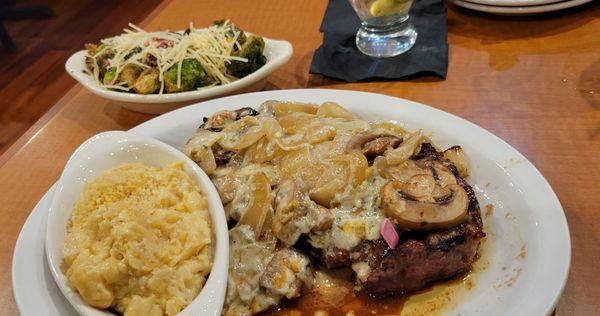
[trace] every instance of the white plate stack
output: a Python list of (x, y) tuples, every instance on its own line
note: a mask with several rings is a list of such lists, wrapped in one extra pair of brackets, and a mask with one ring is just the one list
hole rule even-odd
[(449, 2), (458, 6), (474, 10), (496, 14), (511, 15), (520, 15), (535, 14), (560, 10), (584, 4), (594, 0), (448, 0)]

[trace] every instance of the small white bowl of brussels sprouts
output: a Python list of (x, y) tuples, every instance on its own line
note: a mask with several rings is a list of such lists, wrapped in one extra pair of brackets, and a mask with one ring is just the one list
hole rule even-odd
[[(131, 83), (129, 91), (116, 89), (105, 86), (99, 78), (94, 77), (94, 72), (90, 70), (90, 57), (89, 48), (75, 53), (67, 60), (65, 67), (68, 73), (88, 90), (93, 93), (104, 98), (116, 101), (121, 101), (120, 105), (128, 109), (139, 112), (155, 114), (161, 114), (189, 104), (189, 101), (200, 101), (222, 96), (259, 90), (265, 85), (267, 76), (287, 62), (293, 54), (293, 46), (287, 41), (270, 39), (263, 37), (264, 43), (260, 65), (250, 73), (235, 77), (239, 78), (228, 83), (222, 84), (216, 84), (200, 87), (195, 87), (189, 91), (166, 91), (165, 85), (159, 90), (147, 94), (137, 93)], [(105, 80), (109, 76), (107, 71), (100, 75), (98, 73), (98, 68), (96, 68), (95, 76), (104, 76)], [(137, 74), (138, 78), (146, 74), (141, 68)], [(185, 74), (181, 73), (179, 84), (183, 84)], [(256, 37), (249, 33), (245, 33), (249, 40)], [(174, 34), (185, 34), (181, 31), (174, 33), (162, 33), (167, 35)], [(163, 80), (167, 79), (167, 72), (163, 72)], [(239, 51), (243, 50), (244, 46), (240, 45)], [(98, 60), (95, 64), (102, 64)], [(177, 67), (173, 65), (171, 69)]]

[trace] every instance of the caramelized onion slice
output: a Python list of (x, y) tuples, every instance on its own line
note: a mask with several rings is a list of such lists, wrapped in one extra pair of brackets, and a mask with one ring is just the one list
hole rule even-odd
[(266, 133), (264, 126), (255, 116), (246, 116), (226, 126), (221, 132), (222, 136), (218, 143), (225, 149), (234, 151), (243, 149), (248, 147), (260, 140)]
[(366, 175), (368, 166), (368, 162), (366, 157), (363, 154), (356, 152), (344, 156), (349, 163), (350, 171), (350, 177), (349, 181), (352, 186), (355, 187), (359, 185), (366, 179)]
[(247, 165), (253, 163), (262, 164), (267, 162), (277, 157), (279, 157), (285, 154), (285, 151), (275, 142), (270, 141), (267, 137), (264, 137), (246, 149), (244, 157), (243, 165)]
[(308, 145), (303, 138), (295, 137), (298, 135), (296, 135), (289, 137), (277, 138), (274, 143), (282, 150), (285, 151), (294, 151), (308, 146)]
[(211, 180), (216, 188), (223, 204), (228, 204), (234, 199), (240, 183), (236, 178), (236, 171), (231, 167), (221, 168), (217, 173), (211, 175)]
[(271, 204), (271, 188), (267, 177), (261, 171), (250, 176), (248, 185), (250, 197), (247, 209), (241, 217), (237, 225), (247, 225), (252, 228), (256, 236), (260, 236), (263, 230), (266, 219), (270, 217), (272, 218), (272, 214), (273, 210)]
[(359, 185), (365, 180), (368, 166), (365, 156), (358, 152), (344, 155), (328, 160), (321, 164), (323, 172), (317, 174), (318, 180), (315, 185), (309, 192), (310, 198), (319, 204), (326, 207), (331, 207), (331, 202), (337, 193), (343, 192), (346, 187), (355, 187)]
[(299, 170), (305, 170), (310, 168), (312, 164), (310, 157), (310, 152), (308, 147), (303, 147), (296, 150), (290, 152), (283, 156), (279, 164), (280, 172), (283, 178), (294, 178), (297, 174)]
[(443, 154), (445, 158), (449, 160), (454, 164), (458, 171), (460, 176), (463, 178), (469, 177), (469, 166), (467, 157), (463, 149), (459, 146), (454, 146), (445, 150)]
[(341, 179), (334, 179), (326, 184), (317, 188), (310, 190), (309, 195), (311, 199), (320, 205), (327, 207), (331, 207), (331, 202), (337, 193), (342, 192), (344, 188), (345, 182)]
[(332, 140), (336, 135), (337, 132), (334, 126), (328, 125), (318, 125), (311, 128), (307, 131), (306, 138), (309, 143), (314, 144)]
[(318, 180), (313, 188), (310, 189), (309, 194), (311, 199), (321, 205), (329, 208), (331, 206), (331, 202), (337, 193), (342, 192), (350, 180), (350, 162), (347, 160), (339, 159), (328, 163), (322, 164), (324, 172), (318, 175)]
[(292, 112), (279, 117), (278, 116), (278, 121), (284, 132), (288, 134), (295, 134), (300, 133), (305, 131), (311, 127), (311, 123), (316, 116), (313, 114), (301, 112)]
[(216, 160), (213, 152), (212, 147), (222, 136), (222, 134), (202, 129), (199, 129), (188, 141), (184, 147), (183, 152), (201, 167), (206, 174), (210, 175), (216, 170), (217, 166)]
[(406, 161), (419, 152), (424, 139), (423, 134), (419, 131), (418, 131), (405, 136), (402, 142), (398, 148), (391, 150), (386, 151), (385, 155), (388, 165), (396, 165), (402, 163)]
[(371, 123), (371, 127), (374, 128), (382, 130), (397, 136), (402, 137), (407, 134), (407, 131), (401, 126), (390, 121), (385, 121), (381, 122), (377, 122)]
[(316, 112), (317, 116), (324, 117), (340, 118), (347, 119), (354, 119), (355, 117), (353, 114), (338, 104), (333, 102), (325, 102), (320, 106)]
[(274, 115), (277, 117), (283, 116), (295, 112), (301, 112), (311, 114), (316, 114), (318, 107), (316, 104), (305, 103), (289, 102), (277, 102), (270, 105), (272, 106)]

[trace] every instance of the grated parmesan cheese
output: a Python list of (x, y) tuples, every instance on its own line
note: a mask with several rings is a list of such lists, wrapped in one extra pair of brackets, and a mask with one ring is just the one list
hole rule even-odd
[(226, 65), (233, 60), (248, 62), (246, 58), (232, 56), (235, 47), (239, 48), (238, 38), (242, 32), (235, 29), (228, 20), (219, 25), (213, 25), (207, 28), (197, 29), (190, 22), (189, 33), (168, 31), (148, 32), (129, 22), (129, 28), (124, 29), (124, 34), (101, 40), (102, 47), (91, 57), (95, 60), (108, 50), (114, 53), (114, 57), (109, 59), (109, 67), (115, 67), (116, 72), (113, 81), (106, 84), (99, 78), (100, 70), (96, 62), (92, 63), (92, 75), (100, 85), (110, 89), (127, 91), (130, 89), (125, 82), (116, 82), (121, 71), (129, 64), (137, 65), (144, 69), (153, 68), (144, 62), (149, 54), (156, 59), (156, 67), (159, 71), (159, 78), (160, 84), (159, 95), (165, 90), (164, 73), (173, 66), (177, 66), (177, 86), (181, 87), (181, 69), (183, 60), (189, 58), (198, 60), (212, 83), (211, 86), (229, 83), (238, 79), (226, 73)]

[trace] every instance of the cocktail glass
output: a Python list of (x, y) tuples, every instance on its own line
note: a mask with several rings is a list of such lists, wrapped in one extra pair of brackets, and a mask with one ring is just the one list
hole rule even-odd
[(356, 35), (356, 44), (359, 50), (367, 55), (377, 57), (388, 57), (395, 56), (409, 51), (416, 41), (417, 37), (417, 33), (410, 19), (409, 12), (411, 6), (413, 2), (412, 0), (348, 0), (361, 20), (361, 26)]

